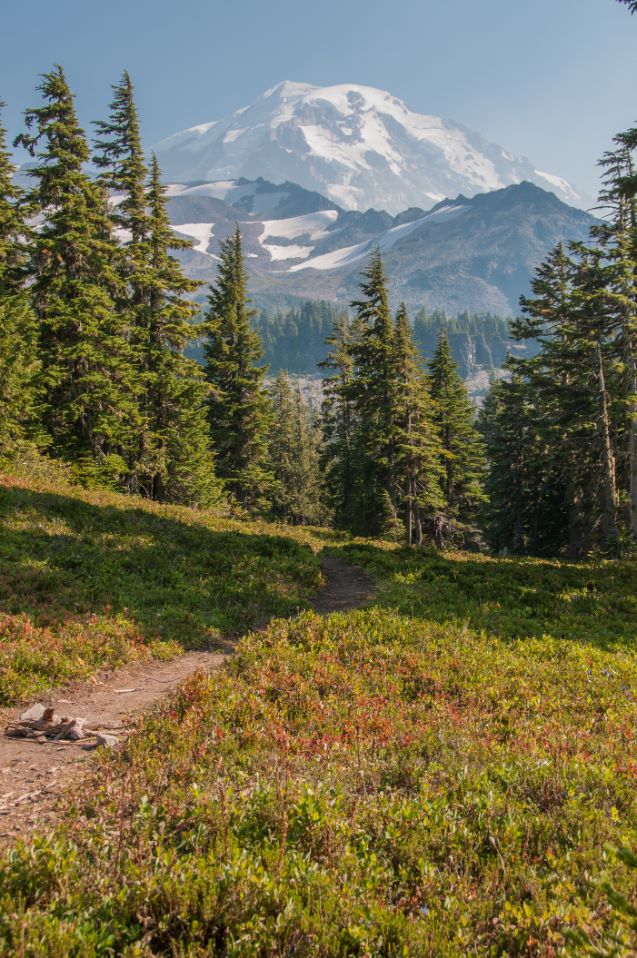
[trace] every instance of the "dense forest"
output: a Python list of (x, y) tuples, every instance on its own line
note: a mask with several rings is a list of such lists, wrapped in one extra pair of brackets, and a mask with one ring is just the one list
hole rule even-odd
[[(273, 312), (251, 308), (240, 229), (224, 241), (217, 276), (200, 315), (201, 285), (185, 277), (174, 252), (189, 244), (174, 235), (166, 210), (166, 196), (157, 160), (145, 160), (132, 84), (127, 72), (116, 85), (108, 119), (97, 122), (92, 143), (78, 124), (74, 100), (61, 67), (41, 78), (41, 104), (25, 112), (25, 130), (15, 141), (32, 156), (30, 190), (17, 188), (3, 131), (0, 146), (0, 452), (4, 460), (38, 456), (61, 461), (84, 485), (99, 484), (157, 501), (223, 509), (303, 524), (327, 521), (353, 533), (442, 546), (457, 545), (534, 554), (620, 554), (637, 536), (637, 220), (634, 167), (635, 129), (619, 135), (601, 162), (605, 180), (599, 208), (604, 217), (591, 231), (590, 243), (556, 248), (537, 271), (532, 296), (522, 300), (520, 319), (482, 315), (392, 311), (380, 252), (372, 257), (362, 277), (360, 297), (345, 311), (320, 301)], [(463, 379), (477, 366), (493, 372), (504, 364), (477, 419)], [(289, 377), (316, 367), (323, 377), (323, 406), (317, 415)], [(87, 172), (89, 161), (100, 171), (96, 177)]]

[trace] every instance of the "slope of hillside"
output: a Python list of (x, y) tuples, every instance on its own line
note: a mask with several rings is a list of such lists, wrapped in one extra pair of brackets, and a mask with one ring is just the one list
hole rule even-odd
[(396, 216), (372, 208), (364, 213), (344, 210), (325, 197), (288, 182), (278, 186), (261, 179), (171, 185), (169, 209), (174, 229), (196, 245), (182, 257), (190, 276), (209, 283), (215, 276), (220, 241), (239, 223), (244, 237), (251, 292), (259, 301), (324, 298), (347, 303), (355, 293), (364, 264), (376, 246), (383, 252), (395, 302), (404, 300), (411, 306), (443, 309), (452, 314), (465, 310), (510, 315), (517, 311), (519, 295), (527, 292), (533, 271), (557, 241), (586, 240), (593, 217), (560, 201), (555, 195), (527, 182), (468, 198), (463, 196), (443, 201), (429, 211), (411, 208)]
[(285, 81), (266, 91), (253, 103), (222, 119), (202, 124), (165, 139), (154, 148), (168, 177), (181, 182), (264, 177), (278, 183), (289, 180), (320, 192), (347, 209), (365, 210), (374, 207), (396, 213), (412, 205), (428, 209), (445, 198), (460, 193), (470, 196), (528, 180), (550, 190), (570, 204), (587, 206), (587, 200), (564, 178), (540, 171), (529, 161), (483, 139), (478, 133), (448, 119), (412, 112), (401, 100), (382, 90), (354, 84), (323, 87)]
[(61, 683), (130, 661), (175, 655), (186, 649), (214, 648), (221, 638), (261, 623), (273, 615), (286, 615), (305, 603), (320, 583), (320, 564), (309, 545), (313, 541), (309, 533), (265, 523), (245, 523), (204, 512), (156, 504), (103, 491), (86, 491), (59, 481), (5, 474), (0, 478), (0, 705), (11, 703)]

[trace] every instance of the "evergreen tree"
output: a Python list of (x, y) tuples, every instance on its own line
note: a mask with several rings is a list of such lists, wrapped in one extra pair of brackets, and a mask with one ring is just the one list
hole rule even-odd
[(147, 260), (147, 249), (146, 242), (149, 232), (149, 218), (147, 208), (146, 184), (147, 172), (141, 140), (139, 119), (134, 98), (133, 86), (128, 72), (124, 71), (119, 83), (112, 87), (114, 96), (110, 106), (109, 120), (95, 122), (98, 138), (95, 144), (94, 163), (102, 170), (100, 176), (115, 200), (110, 216), (125, 236), (126, 258), (134, 284), (135, 280), (135, 267), (143, 267)]
[(629, 507), (629, 530), (633, 540), (637, 541), (637, 177), (633, 152), (637, 147), (637, 128), (615, 136), (615, 149), (606, 153), (600, 162), (603, 172), (604, 185), (600, 197), (600, 204), (604, 210), (607, 219), (592, 230), (593, 237), (597, 239), (609, 263), (607, 293), (615, 319), (615, 329), (618, 336), (624, 365), (623, 394), (626, 410), (626, 437), (625, 450)]
[(201, 367), (183, 354), (184, 347), (193, 337), (192, 321), (197, 311), (196, 305), (187, 297), (198, 288), (199, 282), (185, 278), (180, 264), (170, 251), (188, 247), (190, 243), (175, 237), (168, 218), (165, 193), (157, 160), (153, 155), (147, 198), (149, 212), (148, 241), (150, 253), (144, 288), (143, 308), (139, 312), (139, 328), (143, 336), (141, 340), (141, 368), (144, 391), (143, 405), (146, 429), (139, 455), (142, 488), (154, 499), (194, 505), (209, 505), (219, 500), (221, 492), (216, 476), (207, 420), (208, 391)]
[(7, 148), (5, 130), (0, 122), (0, 458), (14, 457), (28, 440), (34, 440), (37, 434), (38, 398), (37, 380), (40, 369), (35, 316), (31, 308), (25, 284), (27, 263), (26, 239), (28, 231), (20, 206), (21, 194), (12, 181), (13, 170)]
[(215, 476), (206, 415), (207, 392), (199, 365), (183, 356), (184, 347), (194, 337), (192, 322), (197, 311), (189, 297), (200, 284), (186, 278), (172, 251), (190, 247), (190, 242), (176, 237), (169, 223), (159, 167), (153, 157), (149, 186), (132, 83), (126, 70), (114, 90), (109, 119), (97, 123), (96, 164), (101, 170), (100, 179), (111, 195), (111, 219), (120, 239), (119, 269), (121, 278), (119, 308), (127, 318), (138, 381), (141, 418), (130, 465), (129, 489), (158, 500), (205, 505), (218, 500), (221, 489)]
[(445, 506), (440, 483), (443, 476), (440, 438), (434, 422), (432, 401), (427, 381), (418, 361), (418, 356), (406, 307), (402, 304), (396, 316), (394, 339), (394, 355), (395, 377), (393, 405), (395, 460), (395, 499), (399, 510), (404, 516), (407, 540), (410, 545), (420, 545), (423, 540), (423, 529), (426, 523), (433, 528), (436, 514)]
[(205, 327), (207, 337), (205, 345), (206, 376), (211, 388), (209, 415), (219, 474), (230, 493), (242, 509), (252, 513), (262, 513), (268, 509), (273, 489), (274, 479), (268, 453), (268, 437), (271, 420), (270, 404), (264, 389), (264, 378), (268, 367), (258, 364), (262, 353), (259, 337), (250, 324), (253, 313), (249, 306), (246, 289), (247, 280), (243, 256), (241, 235), (238, 226), (233, 234), (222, 242), (216, 283), (211, 287)]
[(120, 287), (116, 264), (118, 252), (111, 233), (104, 187), (90, 180), (83, 167), (89, 157), (87, 141), (78, 124), (73, 99), (61, 66), (44, 75), (39, 88), (45, 105), (25, 111), (27, 131), (15, 140), (39, 160), (30, 174), (36, 182), (29, 198), (32, 209), (39, 212), (44, 221), (32, 240), (32, 294), (40, 325), (44, 399), (44, 423), (50, 435), (52, 452), (75, 462), (83, 479), (121, 483), (127, 472), (130, 446), (139, 422), (131, 351), (123, 318), (115, 306)]
[(542, 427), (546, 425), (535, 405), (532, 388), (519, 372), (514, 372), (511, 377), (493, 381), (477, 422), (484, 439), (489, 469), (485, 486), (487, 497), (483, 513), (486, 523), (487, 539), (496, 550), (518, 554), (554, 554), (559, 546), (561, 531), (566, 523), (564, 485), (554, 467), (551, 439)]
[(394, 325), (390, 310), (385, 275), (379, 250), (372, 257), (361, 284), (361, 289), (364, 298), (351, 304), (357, 313), (358, 334), (350, 346), (354, 369), (351, 392), (357, 425), (354, 447), (357, 473), (357, 498), (353, 531), (371, 535), (396, 535), (401, 525), (393, 495), (395, 486), (395, 440), (393, 416), (394, 354)]
[(346, 529), (354, 528), (356, 521), (356, 504), (358, 500), (358, 474), (355, 449), (356, 429), (356, 416), (352, 395), (354, 365), (351, 353), (352, 341), (357, 332), (350, 324), (347, 314), (342, 312), (334, 320), (331, 333), (326, 342), (330, 349), (327, 359), (319, 364), (320, 368), (330, 372), (323, 380), (322, 426), (323, 430), (322, 463), (325, 476), (325, 494), (330, 505), (337, 528)]
[(508, 360), (512, 380), (495, 386), (488, 411), (483, 412), (491, 470), (488, 486), (491, 496), (492, 542), (512, 548), (517, 552), (554, 553), (566, 548), (575, 559), (586, 555), (594, 545), (615, 552), (617, 541), (616, 416), (609, 395), (616, 390), (617, 369), (611, 310), (606, 291), (608, 268), (601, 263), (599, 251), (572, 245), (568, 255), (559, 245), (539, 268), (532, 284), (533, 297), (522, 299), (522, 317), (511, 326), (514, 340), (533, 339), (539, 340), (541, 351), (532, 358)]
[(458, 364), (453, 360), (446, 331), (442, 331), (439, 337), (437, 347), (430, 365), (431, 393), (435, 403), (434, 420), (441, 436), (443, 463), (443, 490), (445, 501), (445, 511), (437, 516), (435, 533), (438, 545), (442, 546), (454, 537), (454, 530), (471, 527), (476, 519), (479, 506), (484, 499), (482, 484), (484, 476), (484, 451), (480, 436), (474, 424), (474, 411), (465, 386), (458, 373)]
[(280, 370), (269, 392), (273, 411), (273, 416), (270, 440), (270, 456), (276, 481), (273, 497), (272, 510), (275, 517), (296, 525), (317, 524), (325, 519), (322, 505), (319, 460), (319, 431), (316, 423), (303, 399), (299, 383), (293, 390), (287, 373)]

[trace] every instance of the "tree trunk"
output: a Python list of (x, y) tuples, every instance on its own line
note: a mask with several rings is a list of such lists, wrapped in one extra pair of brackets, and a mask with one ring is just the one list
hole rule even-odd
[(617, 498), (615, 464), (611, 443), (609, 417), (602, 348), (599, 339), (596, 345), (597, 356), (600, 409), (598, 424), (602, 446), (602, 484), (601, 504), (602, 514), (602, 537), (604, 546), (609, 547), (618, 541), (618, 531), (616, 521)]

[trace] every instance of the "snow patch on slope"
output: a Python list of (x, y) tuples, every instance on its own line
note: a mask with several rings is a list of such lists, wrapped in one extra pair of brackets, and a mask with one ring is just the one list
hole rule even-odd
[(213, 236), (214, 223), (190, 223), (186, 224), (175, 224), (173, 227), (174, 231), (185, 236), (194, 241), (193, 249), (198, 252), (207, 253), (210, 242)]

